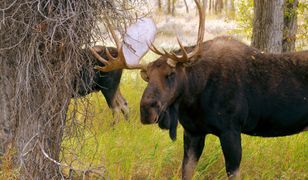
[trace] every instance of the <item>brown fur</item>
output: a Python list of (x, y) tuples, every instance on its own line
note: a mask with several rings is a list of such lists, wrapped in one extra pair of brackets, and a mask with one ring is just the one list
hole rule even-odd
[[(143, 94), (140, 105), (142, 123), (147, 124), (158, 122), (159, 126), (164, 129), (169, 129), (169, 135), (173, 140), (176, 136), (176, 128), (178, 119), (185, 129), (184, 146), (183, 174), (189, 173), (194, 169), (189, 166), (193, 155), (197, 162), (203, 149), (205, 134), (213, 134), (219, 137), (224, 154), (228, 176), (237, 175), (241, 157), (241, 148), (240, 133), (257, 136), (272, 137), (289, 135), (301, 132), (308, 126), (308, 51), (280, 54), (274, 54), (264, 53), (229, 37), (220, 37), (202, 43), (200, 53), (192, 59), (194, 63), (190, 64), (184, 64), (178, 63), (175, 68), (168, 66), (166, 57), (161, 57), (149, 65), (147, 72), (148, 85)], [(188, 52), (194, 47), (187, 47)]]

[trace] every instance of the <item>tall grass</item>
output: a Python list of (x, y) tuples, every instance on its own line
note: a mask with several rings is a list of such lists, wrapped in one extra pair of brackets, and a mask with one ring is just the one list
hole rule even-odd
[[(112, 115), (100, 93), (94, 93), (89, 96), (91, 102), (91, 106), (96, 112), (92, 119), (88, 123), (88, 127), (84, 129), (85, 138), (82, 143), (78, 142), (76, 138), (66, 139), (62, 146), (78, 154), (79, 161), (73, 159), (73, 157), (68, 151), (64, 151), (63, 158), (67, 161), (73, 161), (73, 165), (82, 167), (89, 164), (96, 165), (101, 164), (107, 169), (105, 174), (107, 179), (178, 179), (181, 175), (181, 165), (183, 150), (183, 131), (182, 127), (178, 127), (178, 136), (177, 141), (173, 142), (170, 140), (167, 132), (159, 129), (158, 125), (141, 125), (139, 118), (139, 104), (142, 93), (146, 85), (140, 77), (138, 71), (124, 72), (122, 80), (121, 89), (123, 94), (129, 103), (130, 111), (130, 117), (128, 122), (123, 119), (113, 127), (110, 125), (113, 119)], [(245, 179), (308, 179), (308, 132), (281, 138), (261, 138), (242, 135), (242, 140), (243, 154), (241, 166), (241, 176)], [(226, 179), (224, 161), (218, 138), (209, 134), (206, 139), (206, 144), (201, 158), (197, 166), (194, 179)], [(72, 147), (78, 147), (78, 143), (83, 145), (78, 148), (69, 148)]]

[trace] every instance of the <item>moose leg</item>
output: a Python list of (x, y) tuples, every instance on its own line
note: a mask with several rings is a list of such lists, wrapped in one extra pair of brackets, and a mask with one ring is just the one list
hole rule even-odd
[(191, 135), (189, 132), (185, 131), (184, 134), (184, 156), (182, 164), (182, 179), (187, 180), (193, 179), (192, 178), (194, 169), (202, 153), (204, 146), (205, 135), (197, 135), (199, 136)]
[(242, 153), (241, 144), (241, 137), (239, 132), (231, 131), (229, 131), (224, 133), (219, 136), (220, 141), (224, 156), (225, 160), (225, 164), (227, 173), (229, 179), (232, 179), (239, 178), (239, 169), (241, 158)]

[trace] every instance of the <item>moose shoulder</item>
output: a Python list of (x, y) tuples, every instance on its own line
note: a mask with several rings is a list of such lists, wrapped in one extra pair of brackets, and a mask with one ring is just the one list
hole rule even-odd
[[(236, 175), (240, 164), (241, 156), (241, 133), (256, 136), (272, 137), (289, 135), (301, 132), (308, 127), (308, 51), (282, 54), (266, 54), (229, 37), (219, 37), (200, 44), (199, 53), (190, 60), (194, 63), (176, 63), (175, 67), (170, 66), (169, 59), (163, 56), (149, 65), (143, 75), (148, 82), (141, 101), (141, 121), (146, 124), (157, 122), (161, 128), (169, 129), (171, 138), (175, 138), (176, 127), (178, 119), (184, 128), (184, 142), (183, 179), (190, 179), (194, 168), (202, 152), (206, 134), (213, 134), (219, 137), (225, 159), (227, 173), (229, 177)], [(195, 47), (184, 48), (189, 52)]]
[[(187, 130), (204, 133), (212, 133), (219, 136), (223, 132), (227, 130), (231, 127), (246, 134), (261, 136), (282, 136), (296, 133), (302, 131), (304, 127), (308, 126), (308, 51), (302, 52), (283, 54), (267, 54), (259, 51), (229, 37), (220, 37), (204, 43), (200, 52), (198, 61), (192, 65), (185, 68), (184, 72), (186, 77), (183, 89), (183, 94), (179, 97), (183, 103), (179, 106), (179, 113), (182, 118), (205, 119), (207, 120), (193, 127), (187, 126)], [(191, 124), (191, 121), (187, 122), (183, 120), (182, 125)]]

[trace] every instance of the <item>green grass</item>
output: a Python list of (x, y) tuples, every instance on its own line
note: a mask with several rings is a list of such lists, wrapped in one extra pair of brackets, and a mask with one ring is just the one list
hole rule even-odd
[[(99, 166), (101, 165), (105, 167), (105, 174), (106, 178), (115, 179), (179, 179), (181, 172), (181, 165), (183, 150), (183, 131), (182, 127), (178, 127), (178, 136), (177, 141), (173, 142), (169, 139), (168, 132), (159, 129), (158, 125), (141, 125), (139, 118), (139, 103), (143, 90), (146, 85), (140, 77), (138, 71), (124, 72), (121, 87), (122, 93), (129, 102), (130, 112), (130, 117), (128, 122), (122, 118), (120, 122), (113, 127), (109, 126), (113, 120), (112, 115), (100, 93), (93, 93), (88, 97), (90, 100), (91, 118), (84, 122), (81, 114), (79, 118), (80, 122), (75, 122), (77, 129), (69, 131), (76, 136), (64, 139), (62, 157), (67, 163), (72, 162), (73, 166), (80, 168), (85, 168)], [(308, 132), (281, 138), (261, 138), (242, 135), (243, 154), (241, 166), (241, 176), (245, 179), (308, 179)], [(218, 138), (209, 134), (206, 139), (206, 146), (196, 169), (194, 179), (226, 179), (226, 175), (224, 167), (224, 161)], [(82, 113), (82, 106), (80, 110)]]

